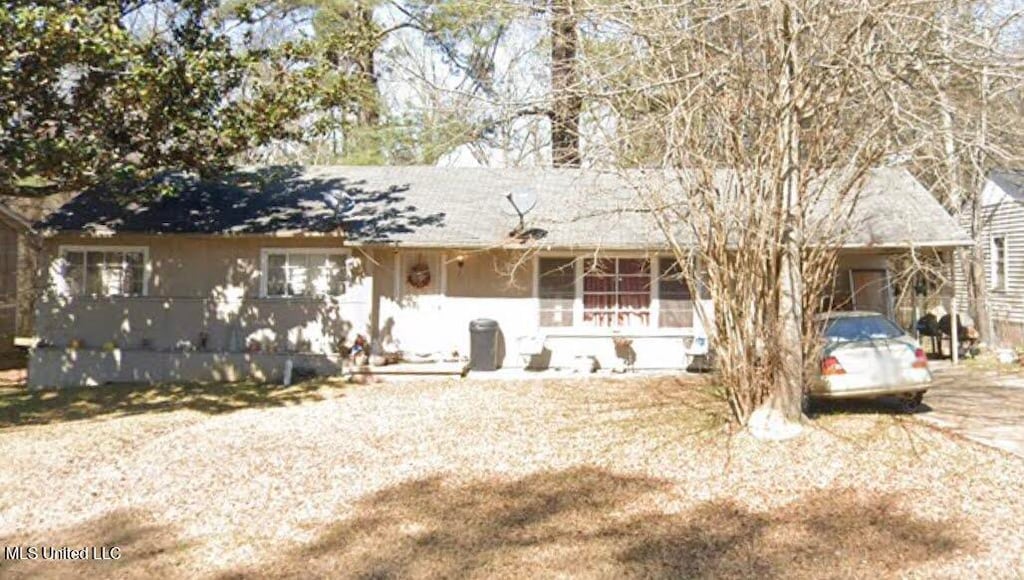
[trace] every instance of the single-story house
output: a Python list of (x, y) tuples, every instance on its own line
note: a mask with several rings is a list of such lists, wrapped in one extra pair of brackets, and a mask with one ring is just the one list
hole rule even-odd
[[(338, 371), (341, 352), (357, 333), (378, 349), (399, 347), (407, 358), (457, 359), (469, 353), (469, 321), (486, 317), (498, 322), (501, 341), (499, 357), (503, 367), (571, 367), (587, 356), (606, 368), (619, 364), (623, 339), (628, 339), (635, 368), (685, 369), (692, 361), (694, 337), (706, 334), (694, 303), (702, 299), (671, 275), (675, 262), (662, 234), (631, 188), (615, 175), (575, 169), (525, 169), (324, 166), (267, 168), (243, 171), (214, 183), (177, 175), (165, 176), (148, 201), (123, 202), (115, 192), (85, 192), (41, 224), (52, 289), (38, 305), (37, 345), (31, 353), (29, 380), (32, 385), (82, 385), (124, 381), (279, 379), (287, 362), (321, 372)], [(912, 247), (949, 251), (970, 241), (932, 196), (905, 169), (883, 168), (869, 173), (854, 212), (859, 227), (846, 241), (836, 279), (836, 305), (892, 312), (892, 297), (887, 279), (888, 257)], [(509, 193), (527, 210), (522, 222), (508, 202)]]
[[(997, 337), (1008, 344), (1024, 344), (1024, 171), (996, 171), (989, 174), (981, 193), (981, 214), (979, 238), (982, 245), (985, 271), (988, 282), (988, 304)], [(958, 299), (964, 313), (968, 312), (969, 298), (967, 294), (966, 271), (964, 267), (956, 267)], [(969, 212), (965, 212), (961, 223), (966, 230), (971, 227)]]

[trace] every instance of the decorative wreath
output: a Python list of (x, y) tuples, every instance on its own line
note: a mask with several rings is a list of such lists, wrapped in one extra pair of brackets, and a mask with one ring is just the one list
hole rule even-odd
[(407, 282), (412, 286), (416, 288), (423, 288), (429, 285), (431, 281), (431, 275), (429, 267), (427, 264), (421, 262), (412, 266), (407, 277)]

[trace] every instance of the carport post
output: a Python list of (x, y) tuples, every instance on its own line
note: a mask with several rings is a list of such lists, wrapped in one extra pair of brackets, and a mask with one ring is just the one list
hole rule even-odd
[(950, 331), (952, 364), (957, 365), (959, 361), (958, 342), (958, 327), (957, 298), (956, 275), (955, 250), (950, 250), (949, 255), (951, 268), (950, 277), (953, 292), (950, 303), (950, 307), (951, 311), (950, 316), (951, 326)]

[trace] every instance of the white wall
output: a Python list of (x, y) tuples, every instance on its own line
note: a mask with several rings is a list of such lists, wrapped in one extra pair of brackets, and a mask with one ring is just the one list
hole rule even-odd
[[(543, 331), (538, 328), (538, 302), (534, 295), (534, 261), (517, 252), (479, 252), (402, 250), (377, 256), (380, 279), (375, 289), (379, 298), (378, 336), (394, 336), (406, 351), (417, 352), (414, 346), (425, 345), (428, 351), (469, 355), (470, 349), (469, 323), (476, 318), (489, 318), (498, 321), (502, 338), (503, 366), (512, 368), (540, 364), (555, 366), (573, 366), (578, 356), (595, 356), (602, 367), (613, 367), (619, 364), (610, 330), (586, 329), (550, 329)], [(638, 329), (613, 333), (632, 339), (637, 368), (684, 368), (689, 364), (685, 352), (693, 329)], [(437, 272), (438, 287), (427, 288), (428, 299), (411, 292), (404, 280), (411, 263), (445, 264), (443, 273)], [(519, 352), (520, 338), (537, 336), (545, 332), (548, 354), (533, 359)], [(436, 302), (434, 293), (443, 291), (443, 297)], [(709, 301), (704, 301), (709, 312), (714, 312)]]

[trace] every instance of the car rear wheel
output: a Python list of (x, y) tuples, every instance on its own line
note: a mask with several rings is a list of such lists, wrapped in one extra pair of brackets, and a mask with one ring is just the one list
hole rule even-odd
[(908, 393), (900, 396), (900, 408), (904, 413), (911, 414), (916, 412), (919, 408), (923, 400), (924, 392), (919, 390), (918, 392)]

